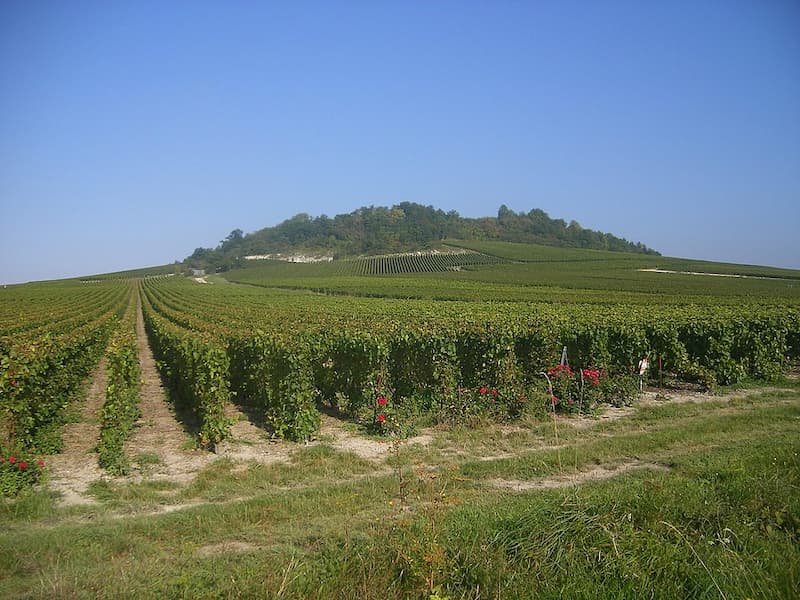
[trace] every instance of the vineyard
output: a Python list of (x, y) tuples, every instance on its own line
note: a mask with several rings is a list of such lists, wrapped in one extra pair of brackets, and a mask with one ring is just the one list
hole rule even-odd
[[(0, 290), (0, 485), (8, 516), (29, 507), (41, 519), (57, 509), (65, 515), (111, 515), (94, 529), (104, 540), (92, 542), (118, 569), (135, 551), (110, 548), (105, 528), (119, 527), (120, 511), (145, 511), (137, 522), (160, 524), (136, 535), (160, 541), (169, 556), (200, 535), (215, 554), (180, 556), (177, 578), (163, 571), (166, 554), (148, 547), (146, 566), (127, 595), (177, 596), (191, 580), (197, 597), (212, 595), (193, 570), (222, 558), (213, 544), (236, 533), (240, 550), (258, 527), (289, 544), (264, 551), (305, 569), (289, 576), (259, 559), (247, 573), (270, 573), (270, 591), (295, 590), (291, 597), (333, 597), (336, 592), (313, 583), (330, 568), (346, 588), (362, 572), (383, 577), (385, 586), (358, 597), (430, 597), (490, 583), (514, 598), (523, 593), (516, 564), (524, 556), (548, 573), (539, 592), (567, 586), (555, 555), (563, 546), (558, 531), (590, 548), (588, 562), (571, 553), (572, 571), (592, 582), (599, 567), (607, 570), (605, 585), (617, 585), (620, 555), (630, 561), (655, 547), (660, 571), (673, 573), (658, 585), (679, 596), (711, 597), (690, 590), (713, 589), (685, 545), (672, 544), (668, 521), (713, 537), (728, 526), (750, 545), (735, 549), (738, 563), (728, 563), (733, 544), (695, 538), (695, 546), (732, 587), (751, 584), (781, 597), (796, 577), (765, 556), (792, 554), (800, 521), (792, 517), (796, 501), (776, 489), (798, 481), (796, 434), (796, 384), (785, 378), (800, 358), (800, 295), (792, 272), (748, 270), (752, 278), (729, 280), (638, 271), (643, 268), (700, 269), (664, 258), (566, 250), (557, 255), (497, 243), (460, 250), (402, 254), (307, 265), (273, 261), (202, 279), (162, 274), (21, 285)], [(49, 462), (64, 445), (61, 432), (74, 421), (88, 384), (103, 371), (95, 427), (75, 458), (98, 465), (105, 475), (88, 483), (84, 494), (95, 498), (87, 508), (59, 508), (46, 490)], [(140, 396), (145, 377), (151, 394), (163, 384), (163, 414), (179, 432), (167, 446), (160, 430), (152, 431), (147, 453), (132, 439), (157, 416), (143, 413)], [(66, 544), (49, 539), (48, 529), (26, 532), (19, 521), (2, 539), (34, 558)], [(734, 394), (719, 402), (708, 391), (733, 384), (769, 386), (762, 402)], [(21, 594), (44, 594), (44, 578), (31, 581), (26, 564), (6, 558)], [(184, 453), (199, 466), (187, 479), (170, 478), (163, 452)], [(235, 565), (236, 554), (223, 558), (241, 580), (213, 584), (246, 595), (263, 586)], [(619, 478), (587, 491), (582, 500), (560, 494), (568, 478)], [(118, 591), (102, 560), (96, 560), (95, 595), (113, 597)], [(673, 393), (702, 395), (702, 403), (679, 409), (654, 401)], [(773, 463), (745, 469), (737, 462), (753, 448)], [(318, 536), (296, 530), (298, 514), (327, 532)], [(761, 560), (771, 561), (774, 580), (753, 574)], [(61, 582), (53, 597), (78, 595), (74, 583)], [(676, 587), (676, 570), (690, 572), (697, 582)], [(354, 523), (354, 536), (341, 532), (339, 517)], [(84, 522), (55, 527), (71, 536)], [(651, 390), (643, 407), (634, 407), (643, 387)], [(718, 493), (723, 486), (733, 501), (721, 507)], [(147, 475), (153, 461), (162, 461), (158, 477)], [(380, 519), (393, 523), (391, 530), (374, 529)], [(203, 515), (187, 525), (180, 513)], [(699, 476), (713, 491), (694, 489)], [(569, 464), (559, 449), (572, 443)], [(533, 510), (526, 497), (546, 499)], [(716, 514), (702, 513), (710, 497)], [(243, 440), (244, 422), (256, 433)], [(384, 548), (392, 557), (374, 562)], [(192, 440), (181, 449), (181, 431)], [(755, 524), (745, 532), (736, 523)]]
[[(408, 255), (336, 260), (327, 263), (295, 264), (278, 261), (262, 261), (225, 273), (225, 278), (232, 282), (270, 288), (305, 289), (319, 293), (382, 298), (407, 298), (436, 300), (497, 301), (569, 304), (584, 303), (613, 305), (634, 304), (663, 305), (706, 304), (710, 305), (751, 303), (795, 306), (800, 304), (800, 280), (796, 271), (763, 267), (753, 267), (604, 251), (574, 249), (496, 242), (457, 242), (473, 252), (475, 261), (457, 268), (441, 265), (435, 269), (432, 259)], [(736, 278), (680, 274), (686, 271), (745, 276)], [(388, 267), (391, 263), (414, 265), (415, 272), (397, 267), (393, 271)], [(651, 269), (670, 270), (676, 274), (657, 273)], [(368, 274), (368, 264), (371, 272), (383, 275), (379, 277)], [(454, 259), (472, 255), (453, 254)], [(454, 250), (459, 246), (443, 246)]]
[(349, 275), (386, 275), (406, 273), (433, 273), (451, 271), (459, 271), (466, 268), (477, 266), (499, 264), (506, 260), (471, 250), (450, 248), (443, 250), (434, 250), (365, 257), (343, 261), (345, 267), (339, 272)]
[(201, 441), (210, 445), (226, 437), (223, 407), (233, 395), (239, 402), (256, 403), (277, 436), (305, 440), (316, 431), (318, 420), (316, 405), (319, 401), (357, 417), (364, 411), (372, 415), (372, 401), (379, 396), (389, 399), (395, 409), (428, 412), (464, 411), (465, 391), (486, 387), (498, 390), (496, 410), (510, 416), (524, 410), (521, 399), (544, 397), (542, 373), (559, 363), (564, 347), (572, 364), (585, 369), (599, 369), (611, 376), (628, 377), (640, 358), (651, 355), (660, 367), (649, 374), (651, 378), (678, 377), (707, 385), (735, 383), (747, 378), (775, 380), (800, 352), (800, 311), (770, 306), (721, 307), (710, 312), (706, 306), (614, 306), (460, 302), (446, 303), (389, 299), (341, 298), (235, 286), (199, 286), (185, 279), (149, 279), (144, 283), (145, 315), (154, 349), (180, 398), (190, 406), (203, 424)]
[(469, 249), (450, 246), (443, 246), (412, 252), (344, 258), (330, 261), (295, 262), (293, 256), (283, 260), (271, 259), (253, 260), (246, 270), (270, 277), (283, 277), (324, 276), (343, 277), (454, 272), (477, 267), (506, 263), (506, 259)]
[(104, 284), (56, 284), (49, 286), (18, 287), (3, 291), (2, 314), (0, 318), (0, 392), (0, 421), (2, 425), (2, 448), (18, 447), (33, 452), (47, 452), (59, 448), (57, 429), (69, 400), (77, 391), (104, 351), (109, 338), (129, 302), (134, 285), (115, 282)]
[[(671, 379), (695, 382), (708, 388), (750, 379), (771, 381), (780, 376), (800, 352), (800, 309), (780, 304), (776, 281), (754, 280), (757, 285), (772, 285), (775, 295), (743, 303), (742, 293), (712, 307), (712, 286), (705, 295), (650, 295), (622, 289), (597, 302), (602, 292), (541, 286), (528, 296), (523, 286), (497, 285), (484, 289), (466, 273), (449, 282), (424, 277), (378, 279), (367, 274), (404, 273), (482, 264), (476, 275), (495, 279), (507, 260), (471, 250), (452, 250), (348, 260), (342, 275), (324, 277), (367, 297), (356, 281), (374, 287), (379, 280), (394, 298), (344, 297), (283, 290), (285, 279), (261, 279), (259, 286), (199, 285), (180, 276), (14, 288), (4, 294), (1, 345), (4, 446), (36, 451), (57, 449), (57, 436), (51, 436), (69, 399), (92, 368), (114, 334), (108, 352), (111, 380), (106, 422), (127, 423), (118, 430), (105, 425), (100, 461), (119, 473), (125, 466), (107, 457), (120, 454), (119, 447), (136, 414), (136, 370), (133, 334), (139, 291), (148, 337), (176, 402), (197, 418), (199, 444), (212, 447), (229, 436), (226, 407), (231, 401), (257, 408), (273, 435), (295, 440), (309, 439), (318, 430), (321, 403), (381, 430), (373, 404), (375, 397), (387, 398), (395, 415), (454, 415), (474, 412), (472, 391), (485, 387), (498, 391), (492, 413), (503, 418), (543, 409), (547, 383), (541, 375), (562, 361), (562, 351), (575, 368), (602, 372), (607, 379), (627, 380), (642, 357), (651, 357), (654, 365), (645, 375), (651, 381)], [(467, 301), (406, 300), (403, 285), (426, 289), (471, 291)], [(247, 280), (253, 270), (230, 273), (231, 281)], [(567, 262), (576, 263), (579, 250), (564, 253)], [(301, 272), (305, 265), (280, 265)], [(311, 279), (298, 277), (300, 290)], [(503, 248), (496, 244), (488, 248), (496, 254)], [(643, 260), (622, 255), (620, 261)], [(606, 278), (616, 273), (606, 265)]]

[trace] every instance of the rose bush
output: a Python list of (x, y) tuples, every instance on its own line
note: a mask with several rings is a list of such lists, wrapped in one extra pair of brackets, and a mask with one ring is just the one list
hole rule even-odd
[(26, 460), (12, 453), (11, 455), (0, 454), (0, 495), (7, 497), (17, 496), (21, 491), (32, 487), (39, 482), (44, 472), (45, 463), (41, 460)]

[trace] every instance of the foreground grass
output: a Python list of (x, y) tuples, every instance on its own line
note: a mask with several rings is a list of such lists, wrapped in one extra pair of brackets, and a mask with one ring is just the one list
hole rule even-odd
[[(99, 484), (94, 492), (100, 503), (88, 508), (57, 509), (54, 496), (41, 491), (0, 507), (5, 529), (0, 535), (0, 588), (4, 597), (93, 598), (214, 598), (237, 597), (334, 598), (795, 598), (800, 584), (800, 392), (757, 394), (738, 401), (648, 407), (627, 418), (582, 430), (560, 423), (559, 448), (554, 448), (553, 424), (532, 422), (506, 431), (495, 426), (441, 431), (430, 447), (403, 447), (384, 464), (375, 464), (324, 446), (297, 449), (290, 464), (265, 466), (219, 460), (186, 487), (160, 482)], [(494, 486), (497, 480), (530, 481), (584, 471), (597, 463), (611, 468), (634, 461), (663, 465), (664, 470), (631, 470), (610, 479), (555, 489), (510, 493)]]

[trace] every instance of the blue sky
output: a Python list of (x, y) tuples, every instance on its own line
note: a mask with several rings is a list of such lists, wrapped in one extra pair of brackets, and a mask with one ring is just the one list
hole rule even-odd
[(182, 260), (198, 246), (214, 246), (234, 228), (252, 231), (300, 213), (336, 215), (362, 206), (414, 201), (471, 216), (494, 215), (502, 203), (519, 212), (541, 207), (551, 215), (642, 242), (668, 255), (800, 268), (800, 3), (791, 0), (639, 2), (150, 2), (30, 2), (10, 0), (0, 3), (0, 283), (105, 272)]

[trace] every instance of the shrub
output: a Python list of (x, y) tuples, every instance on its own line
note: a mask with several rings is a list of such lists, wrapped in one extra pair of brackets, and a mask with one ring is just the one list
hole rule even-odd
[(21, 491), (33, 487), (41, 478), (44, 472), (45, 461), (23, 458), (15, 453), (4, 453), (0, 454), (0, 496), (7, 497), (17, 496)]

